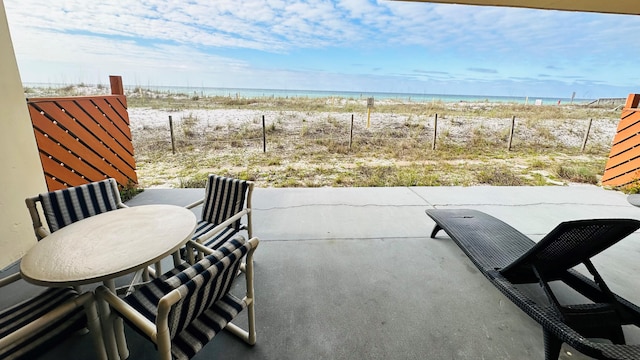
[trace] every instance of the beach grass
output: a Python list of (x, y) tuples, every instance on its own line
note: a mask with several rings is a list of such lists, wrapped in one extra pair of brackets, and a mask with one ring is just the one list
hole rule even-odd
[[(597, 184), (603, 172), (620, 114), (618, 109), (580, 105), (533, 105), (480, 102), (447, 103), (440, 101), (417, 102), (380, 99), (371, 111), (371, 126), (367, 126), (367, 101), (363, 98), (260, 97), (256, 98), (170, 94), (137, 88), (126, 95), (129, 109), (137, 109), (139, 115), (155, 109), (173, 116), (176, 153), (173, 153), (168, 126), (153, 124), (144, 119), (131, 118), (138, 177), (141, 187), (202, 187), (209, 172), (254, 181), (260, 186), (271, 187), (443, 186), (469, 186), (473, 185), (522, 186), (560, 185), (573, 182)], [(585, 151), (580, 151), (588, 120), (594, 121)], [(65, 94), (80, 92), (76, 87), (62, 89)], [(218, 119), (222, 111), (233, 116), (226, 120)], [(24, 89), (27, 95), (34, 93), (34, 89)]]
[[(128, 97), (128, 106), (133, 107), (141, 107), (179, 111), (193, 109), (243, 109), (309, 112), (363, 113), (367, 111), (367, 104), (366, 99), (358, 98), (347, 98), (331, 97), (327, 98), (301, 97), (276, 98), (272, 97), (246, 98), (239, 98), (224, 96), (190, 96), (186, 94), (168, 94), (157, 91), (145, 90), (134, 90)], [(456, 106), (437, 100), (425, 102), (397, 101), (377, 101), (375, 108), (375, 112), (395, 114), (409, 114), (417, 118), (439, 114), (446, 116), (480, 116), (490, 118), (510, 118), (516, 114), (519, 120), (532, 121), (550, 119), (580, 119), (599, 118), (603, 113), (612, 112), (619, 118), (619, 113), (605, 105), (600, 106), (566, 105), (561, 106), (551, 105), (538, 106), (531, 104), (476, 102), (459, 102)]]
[[(473, 185), (520, 186), (558, 185), (573, 182), (597, 184), (604, 169), (611, 139), (592, 141), (583, 153), (579, 146), (587, 119), (596, 119), (607, 126), (614, 128), (620, 114), (612, 109), (581, 106), (543, 106), (512, 104), (474, 103), (448, 104), (437, 101), (425, 103), (395, 102), (379, 102), (373, 111), (378, 117), (375, 128), (363, 128), (362, 121), (350, 141), (349, 113), (361, 115), (367, 111), (366, 102), (360, 99), (326, 98), (269, 98), (239, 99), (223, 97), (205, 97), (191, 98), (185, 96), (177, 98), (132, 98), (128, 105), (187, 112), (198, 109), (233, 109), (271, 112), (263, 129), (258, 118), (214, 128), (194, 130), (195, 123), (190, 115), (183, 119), (179, 154), (167, 155), (168, 145), (156, 135), (150, 136), (156, 143), (151, 147), (143, 145), (150, 140), (138, 139), (138, 155), (139, 173), (144, 177), (147, 172), (166, 177), (178, 176), (180, 187), (202, 187), (208, 172), (255, 181), (261, 186), (283, 187), (360, 186), (469, 186)], [(437, 134), (437, 149), (432, 149), (436, 113), (443, 130)], [(514, 116), (516, 125), (512, 150), (506, 149)], [(266, 152), (261, 152), (263, 130), (267, 137)], [(201, 142), (191, 138), (197, 133)]]

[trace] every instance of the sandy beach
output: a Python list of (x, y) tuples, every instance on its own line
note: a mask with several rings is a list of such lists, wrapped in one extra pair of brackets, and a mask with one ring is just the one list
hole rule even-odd
[[(560, 178), (553, 170), (559, 166), (574, 164), (593, 168), (601, 175), (610, 144), (615, 134), (619, 117), (605, 109), (596, 110), (596, 116), (588, 118), (553, 118), (531, 119), (516, 116), (511, 151), (506, 148), (514, 117), (497, 117), (491, 113), (496, 108), (510, 108), (508, 104), (446, 104), (438, 115), (436, 139), (436, 151), (432, 149), (436, 113), (426, 112), (417, 114), (379, 111), (374, 109), (369, 116), (366, 112), (281, 110), (240, 108), (167, 110), (144, 107), (130, 107), (129, 112), (138, 161), (140, 182), (143, 187), (171, 187), (190, 186), (190, 179), (201, 179), (204, 174), (211, 172), (253, 179), (260, 186), (393, 186), (406, 184), (457, 185), (475, 185), (483, 182), (470, 174), (493, 169), (498, 173), (509, 171), (529, 181), (514, 181), (514, 185), (562, 184), (576, 180)], [(417, 172), (413, 179), (381, 179), (379, 183), (361, 181), (372, 168), (402, 168)], [(170, 153), (169, 115), (173, 120), (177, 154)], [(591, 122), (585, 152), (581, 151), (590, 118)], [(265, 123), (267, 152), (263, 153), (263, 116)], [(363, 170), (350, 176), (357, 169)]]
[[(350, 125), (352, 115), (354, 115), (354, 128), (365, 132), (378, 132), (384, 129), (401, 129), (410, 123), (424, 127), (426, 131), (433, 130), (435, 116), (428, 115), (414, 116), (402, 114), (371, 112), (369, 126), (367, 127), (367, 113), (313, 112), (273, 110), (233, 109), (193, 109), (177, 111), (143, 108), (129, 108), (129, 113), (132, 131), (140, 135), (146, 129), (163, 129), (169, 132), (169, 115), (177, 128), (182, 128), (186, 121), (194, 131), (205, 133), (210, 130), (225, 128), (232, 132), (248, 127), (261, 129), (263, 115), (268, 123), (276, 123), (286, 132), (300, 132), (305, 123), (309, 126), (323, 124), (330, 120), (335, 121), (346, 126)], [(510, 128), (512, 118), (496, 118), (481, 116), (459, 116), (453, 117), (441, 114), (437, 123), (439, 132), (446, 133), (455, 142), (464, 143), (470, 139), (474, 132), (480, 129), (490, 134), (498, 134)], [(516, 118), (515, 138), (524, 141), (535, 136), (535, 127), (547, 128), (558, 143), (568, 147), (580, 147), (588, 124), (588, 119), (570, 119), (566, 120), (548, 119), (538, 122), (533, 127), (524, 120)], [(609, 146), (615, 134), (619, 118), (603, 117), (593, 119), (589, 135), (588, 143), (595, 146)], [(451, 108), (460, 106), (452, 103)], [(490, 106), (504, 106), (494, 104)]]

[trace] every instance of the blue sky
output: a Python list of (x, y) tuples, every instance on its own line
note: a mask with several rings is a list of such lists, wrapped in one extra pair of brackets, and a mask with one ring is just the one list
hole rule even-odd
[(640, 46), (636, 34), (640, 34), (640, 16), (598, 14), (525, 9), (385, 1), (351, 0), (334, 1), (316, 0), (181, 0), (99, 1), (3, 0), (19, 68), (23, 82), (108, 84), (108, 75), (121, 75), (126, 85), (323, 90), (341, 91), (560, 97), (567, 98), (575, 91), (577, 98), (622, 97), (640, 91)]

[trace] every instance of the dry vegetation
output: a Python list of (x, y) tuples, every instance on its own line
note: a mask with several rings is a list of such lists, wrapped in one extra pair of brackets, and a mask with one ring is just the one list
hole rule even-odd
[[(227, 97), (171, 96), (139, 91), (128, 97), (140, 182), (144, 186), (202, 187), (208, 172), (253, 180), (263, 187), (369, 186), (510, 185), (555, 185), (577, 182), (597, 184), (602, 173), (619, 118), (619, 111), (608, 108), (595, 108), (582, 105), (553, 105), (541, 106), (510, 104), (377, 101), (367, 128), (366, 99), (322, 98), (261, 98), (251, 99)], [(172, 155), (168, 115), (173, 117), (176, 153)], [(585, 152), (581, 149), (589, 118), (593, 120)], [(516, 117), (511, 152), (507, 148), (513, 115)], [(438, 114), (436, 148), (432, 149), (436, 113)], [(263, 115), (267, 151), (263, 152)], [(350, 145), (352, 114), (354, 119), (353, 134)]]
[[(262, 187), (378, 186), (501, 185), (560, 185), (572, 182), (598, 184), (621, 113), (612, 107), (592, 107), (584, 105), (531, 105), (478, 102), (443, 103), (438, 101), (422, 102), (377, 100), (367, 128), (366, 98), (271, 98), (211, 97), (182, 94), (168, 94), (137, 88), (127, 94), (140, 187), (202, 187), (209, 172), (252, 180)], [(109, 93), (105, 87), (89, 87), (80, 85), (57, 89), (24, 89), (27, 97)], [(176, 154), (172, 153), (168, 116), (173, 119)], [(585, 151), (581, 149), (589, 118), (593, 121)], [(511, 151), (507, 149), (513, 116), (516, 118)], [(432, 149), (436, 113), (438, 117), (436, 149)], [(263, 117), (267, 149), (263, 153)]]

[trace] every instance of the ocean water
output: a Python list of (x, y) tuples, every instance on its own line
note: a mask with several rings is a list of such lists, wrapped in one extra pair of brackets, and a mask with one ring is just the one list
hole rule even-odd
[[(538, 100), (545, 104), (570, 103), (571, 98), (531, 97), (499, 96), (469, 95), (434, 94), (403, 93), (371, 92), (337, 91), (305, 90), (261, 89), (233, 88), (193, 87), (159, 86), (145, 87), (151, 90), (162, 92), (200, 96), (220, 96), (244, 98), (325, 98), (334, 97), (352, 99), (366, 99), (372, 97), (376, 100), (397, 100), (415, 102), (424, 102), (439, 101), (447, 103), (462, 102), (493, 102), (498, 103), (535, 104)], [(593, 99), (573, 99), (573, 103), (578, 104), (591, 102)], [(129, 90), (133, 90), (136, 86), (125, 86)]]
[[(140, 88), (170, 94), (185, 94), (189, 96), (219, 96), (243, 98), (327, 98), (334, 97), (352, 99), (366, 99), (372, 97), (376, 100), (397, 100), (411, 102), (427, 102), (438, 101), (447, 103), (466, 102), (481, 102), (527, 104), (535, 104), (539, 102), (546, 105), (557, 104), (559, 100), (563, 104), (572, 102), (571, 98), (565, 98), (530, 96), (503, 96), (434, 94), (375, 92), (305, 90), (265, 89), (233, 88), (199, 87), (164, 86), (148, 86), (126, 85), (125, 89), (131, 91)], [(64, 87), (70, 84), (63, 84), (25, 83), (24, 86), (50, 88)], [(582, 99), (574, 98), (573, 104), (586, 104), (595, 99)]]

